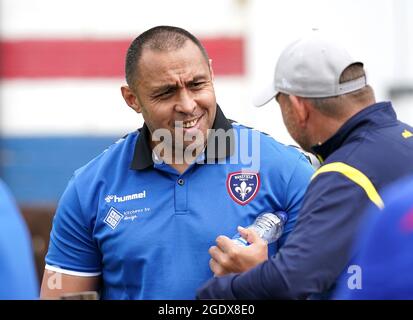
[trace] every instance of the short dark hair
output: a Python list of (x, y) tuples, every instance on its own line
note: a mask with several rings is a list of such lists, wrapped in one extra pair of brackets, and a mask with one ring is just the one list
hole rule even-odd
[[(375, 100), (374, 93), (373, 89), (368, 84), (366, 86), (358, 90), (342, 95), (334, 97), (324, 98), (309, 98), (314, 107), (324, 114), (328, 116), (335, 117), (340, 116), (346, 113), (348, 108), (350, 107), (349, 102), (357, 102), (363, 104), (367, 106)], [(366, 74), (362, 63), (354, 63), (347, 67), (342, 73), (339, 80), (339, 84), (354, 80), (367, 75)], [(344, 108), (343, 105), (347, 105)]]
[(144, 32), (134, 39), (128, 49), (126, 57), (125, 70), (126, 81), (129, 87), (133, 88), (136, 83), (138, 71), (138, 63), (142, 55), (143, 50), (146, 48), (157, 51), (166, 51), (175, 50), (183, 47), (187, 40), (191, 41), (198, 47), (208, 63), (209, 59), (206, 50), (198, 39), (189, 32), (181, 28), (172, 26), (157, 26)]

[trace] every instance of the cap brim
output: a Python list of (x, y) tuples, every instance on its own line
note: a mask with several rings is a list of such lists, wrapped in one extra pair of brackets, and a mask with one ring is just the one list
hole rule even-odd
[(265, 105), (273, 99), (277, 93), (277, 91), (275, 89), (273, 84), (272, 84), (270, 85), (269, 85), (261, 91), (260, 91), (254, 96), (253, 101), (253, 105), (256, 107), (261, 107)]

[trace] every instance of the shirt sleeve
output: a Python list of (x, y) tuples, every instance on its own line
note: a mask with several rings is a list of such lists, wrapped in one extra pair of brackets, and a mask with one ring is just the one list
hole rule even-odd
[(311, 295), (329, 290), (348, 263), (353, 238), (362, 217), (362, 213), (368, 200), (364, 190), (340, 174), (334, 172), (320, 175), (314, 179), (310, 185), (297, 221), (297, 225), (277, 255), (245, 273), (228, 275), (223, 277), (214, 277), (199, 290), (197, 298), (204, 299), (305, 299)]
[(101, 255), (93, 238), (91, 217), (86, 217), (81, 207), (75, 182), (77, 178), (73, 177), (69, 183), (59, 202), (58, 207), (53, 222), (48, 252), (46, 258), (46, 268), (52, 270), (74, 275), (85, 276), (91, 276), (100, 274), (101, 270)]
[(294, 170), (291, 176), (286, 192), (285, 191), (286, 196), (285, 207), (288, 214), (288, 219), (284, 227), (284, 230), (282, 235), (278, 241), (278, 246), (281, 247), (285, 242), (288, 236), (291, 232), (295, 226), (299, 211), (300, 211), (307, 188), (314, 170), (304, 155), (300, 154), (300, 157), (297, 162)]

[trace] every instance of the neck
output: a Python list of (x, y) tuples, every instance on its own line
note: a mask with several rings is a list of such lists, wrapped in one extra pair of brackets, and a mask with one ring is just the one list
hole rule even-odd
[(345, 122), (346, 121), (329, 118), (322, 121), (321, 120), (320, 118), (320, 122), (316, 124), (312, 127), (313, 134), (312, 135), (314, 138), (312, 142), (312, 145), (318, 145), (322, 144), (335, 134), (341, 127)]
[(314, 118), (315, 122), (312, 127), (312, 131), (314, 139), (313, 140), (313, 145), (317, 145), (322, 144), (330, 138), (351, 118), (366, 107), (366, 105), (360, 106), (356, 106), (352, 105), (354, 106), (348, 112), (341, 114), (336, 117), (327, 116), (320, 113), (317, 117)]
[(182, 164), (170, 163), (169, 165), (179, 172), (181, 174), (185, 172), (188, 168), (190, 165), (186, 163)]

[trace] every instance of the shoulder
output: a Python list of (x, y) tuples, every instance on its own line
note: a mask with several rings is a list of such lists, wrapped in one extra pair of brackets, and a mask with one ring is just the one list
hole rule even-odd
[(1, 216), (4, 220), (5, 218), (5, 223), (8, 227), (9, 225), (11, 220), (14, 220), (14, 216), (17, 216), (17, 206), (13, 197), (9, 189), (5, 183), (0, 179), (0, 218)]
[(96, 214), (96, 209), (101, 198), (105, 193), (107, 187), (124, 180), (125, 175), (129, 172), (130, 159), (132, 158), (136, 139), (138, 135), (138, 132), (133, 132), (116, 141), (100, 154), (83, 166), (75, 171), (67, 185), (60, 199), (56, 216), (63, 217), (80, 212), (86, 224), (89, 225), (91, 220)]
[[(260, 172), (263, 177), (269, 178), (270, 183), (278, 185), (288, 186), (293, 177), (296, 181), (299, 176), (301, 178), (297, 181), (297, 185), (307, 185), (310, 178), (314, 171), (309, 160), (303, 151), (297, 147), (283, 144), (279, 142), (269, 135), (260, 131), (237, 123), (232, 123), (234, 129), (239, 140), (239, 152), (241, 159), (245, 158), (249, 158), (253, 164), (254, 169)], [(244, 143), (247, 139), (248, 143)]]
[(132, 158), (136, 140), (139, 135), (138, 131), (127, 134), (127, 135), (119, 139), (111, 145), (106, 148), (103, 152), (94, 158), (86, 164), (78, 169), (74, 173), (74, 178), (89, 178), (92, 176), (113, 172), (114, 168), (119, 166), (124, 167), (128, 167)]
[(102, 192), (105, 192), (105, 188), (110, 185), (125, 178), (129, 171), (130, 164), (133, 156), (136, 140), (139, 134), (138, 132), (133, 132), (116, 141), (101, 153), (87, 163), (83, 166), (75, 170), (60, 200), (64, 202), (76, 200), (80, 205), (94, 204)]
[(6, 215), (10, 212), (13, 211), (17, 211), (17, 204), (16, 204), (11, 192), (6, 184), (0, 179), (0, 210), (1, 208), (0, 217), (2, 214)]
[(246, 126), (236, 122), (232, 122), (232, 125), (239, 139), (251, 137), (259, 139), (259, 145), (261, 149), (261, 155), (264, 156), (263, 160), (270, 158), (274, 160), (274, 155), (287, 159), (294, 160), (292, 159), (298, 160), (297, 159), (302, 157), (306, 157), (307, 154), (297, 146), (287, 145), (280, 142), (270, 135), (266, 133), (251, 127)]
[(407, 174), (413, 170), (413, 163), (411, 160), (413, 156), (413, 129), (410, 136), (409, 126), (398, 122), (397, 125), (385, 127), (375, 131), (366, 131), (362, 134), (356, 135), (347, 141), (328, 158), (325, 164), (334, 163), (344, 163), (360, 171), (370, 179), (377, 187), (381, 188), (389, 182), (397, 179), (402, 176)]
[(307, 194), (308, 198), (314, 197), (316, 199), (320, 200), (325, 195), (325, 201), (327, 202), (339, 200), (339, 202), (346, 202), (351, 199), (352, 202), (361, 205), (365, 203), (369, 200), (374, 203), (377, 207), (383, 208), (383, 201), (376, 187), (376, 181), (372, 178), (368, 171), (360, 170), (360, 165), (356, 166), (342, 161), (337, 162), (330, 162), (325, 164), (316, 171), (309, 186)]
[[(9, 192), (9, 191), (6, 185), (3, 181), (3, 180), (0, 179), (0, 198), (5, 199), (3, 198), (8, 198), (10, 193)], [(2, 200), (1, 202), (3, 202)]]

